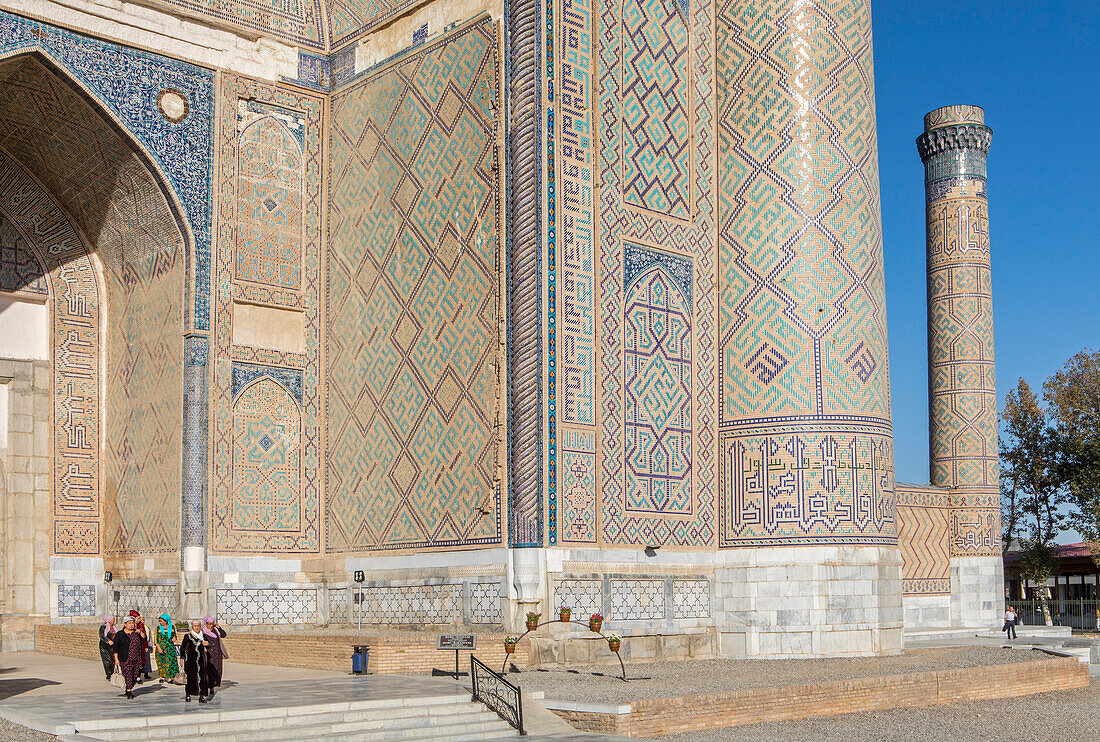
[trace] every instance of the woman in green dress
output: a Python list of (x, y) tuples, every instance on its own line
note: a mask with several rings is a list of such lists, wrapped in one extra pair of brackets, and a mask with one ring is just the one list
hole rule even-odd
[(172, 682), (179, 673), (178, 654), (175, 642), (175, 633), (170, 615), (166, 613), (159, 616), (159, 624), (155, 631), (155, 639), (156, 661), (160, 682)]

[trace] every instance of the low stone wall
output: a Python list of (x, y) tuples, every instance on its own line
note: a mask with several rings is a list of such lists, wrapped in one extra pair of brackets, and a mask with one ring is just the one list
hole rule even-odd
[(1051, 658), (1030, 662), (838, 681), (811, 685), (762, 688), (743, 691), (639, 700), (617, 707), (588, 707), (584, 704), (543, 701), (544, 705), (576, 728), (587, 731), (638, 737), (648, 737), (691, 731), (903, 707), (931, 706), (956, 702), (1019, 696), (1089, 686), (1088, 667), (1074, 658)]
[[(395, 636), (384, 637), (290, 633), (262, 633), (243, 632), (230, 634), (225, 641), (230, 660), (242, 663), (346, 672), (350, 671), (353, 646), (366, 644), (370, 649), (369, 672), (385, 674), (430, 674), (433, 668), (446, 670), (454, 668), (454, 652), (436, 650), (436, 635), (407, 637)], [(38, 625), (35, 632), (35, 651), (90, 660), (99, 661), (97, 627), (79, 627), (67, 625)], [(473, 654), (495, 670), (504, 663), (503, 634), (478, 634), (478, 648)], [(470, 652), (460, 652), (460, 669), (469, 672)], [(527, 664), (527, 655), (524, 647), (517, 647), (516, 663)]]

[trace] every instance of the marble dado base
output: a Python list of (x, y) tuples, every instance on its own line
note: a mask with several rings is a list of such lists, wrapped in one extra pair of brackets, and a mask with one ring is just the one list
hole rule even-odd
[(1004, 581), (1002, 556), (997, 555), (977, 557), (952, 557), (950, 564), (951, 599), (950, 606), (951, 625), (958, 627), (1000, 627), (1003, 621), (1004, 605)]
[(951, 627), (951, 595), (903, 595), (903, 612), (905, 626), (909, 628), (940, 627), (944, 628)]
[(903, 650), (903, 628), (900, 551), (895, 547), (813, 547), (782, 547), (725, 551), (718, 553), (715, 566), (718, 607), (715, 618), (722, 655), (733, 657), (776, 658), (800, 658), (897, 654)]

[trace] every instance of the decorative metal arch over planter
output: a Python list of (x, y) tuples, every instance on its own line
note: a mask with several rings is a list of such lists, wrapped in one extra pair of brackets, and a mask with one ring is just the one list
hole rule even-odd
[[(529, 629), (519, 636), (515, 644), (517, 644), (533, 632), (544, 626), (555, 623), (567, 623), (580, 625), (590, 632), (598, 635), (606, 640), (610, 648), (611, 639), (605, 635), (602, 631), (593, 631), (587, 623), (575, 620), (566, 621), (554, 620), (549, 620), (537, 624), (534, 629)], [(621, 669), (621, 681), (628, 682), (625, 673), (625, 666), (620, 651), (614, 648), (613, 652), (619, 661)], [(508, 662), (511, 655), (507, 651), (502, 665), (501, 676), (505, 675)], [(517, 668), (516, 672), (520, 672)]]

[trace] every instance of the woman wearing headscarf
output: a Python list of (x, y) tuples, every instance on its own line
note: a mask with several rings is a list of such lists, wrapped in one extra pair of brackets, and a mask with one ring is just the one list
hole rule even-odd
[(227, 654), (221, 640), (226, 636), (225, 630), (220, 627), (213, 617), (208, 615), (204, 618), (203, 629), (204, 638), (208, 641), (209, 645), (208, 684), (212, 695), (214, 687), (220, 687), (223, 667), (223, 661)]
[[(152, 671), (150, 659), (151, 651), (151, 641), (144, 620), (139, 611), (133, 609), (129, 611), (129, 616), (134, 618), (136, 623), (136, 630), (141, 639), (143, 650), (142, 672), (145, 679), (151, 679), (151, 671)], [(144, 682), (139, 676), (138, 683)]]
[(196, 619), (190, 622), (190, 631), (183, 636), (180, 647), (180, 655), (183, 661), (183, 668), (186, 680), (185, 689), (185, 700), (190, 701), (192, 695), (199, 695), (199, 703), (206, 703), (209, 692), (207, 669), (209, 664), (209, 642), (204, 635), (202, 622)]
[(144, 659), (144, 652), (142, 640), (136, 629), (136, 620), (132, 615), (125, 618), (123, 630), (114, 634), (113, 656), (115, 665), (119, 667), (125, 681), (125, 697), (132, 699), (133, 695), (132, 690), (143, 667)]
[(159, 616), (158, 625), (155, 630), (155, 636), (154, 649), (156, 653), (156, 660), (157, 670), (160, 682), (172, 682), (179, 673), (178, 655), (175, 643), (175, 632), (170, 615), (165, 613)]
[(104, 620), (99, 629), (99, 650), (107, 680), (110, 680), (115, 664), (113, 654), (113, 638), (116, 631), (113, 615), (108, 614), (104, 616)]

